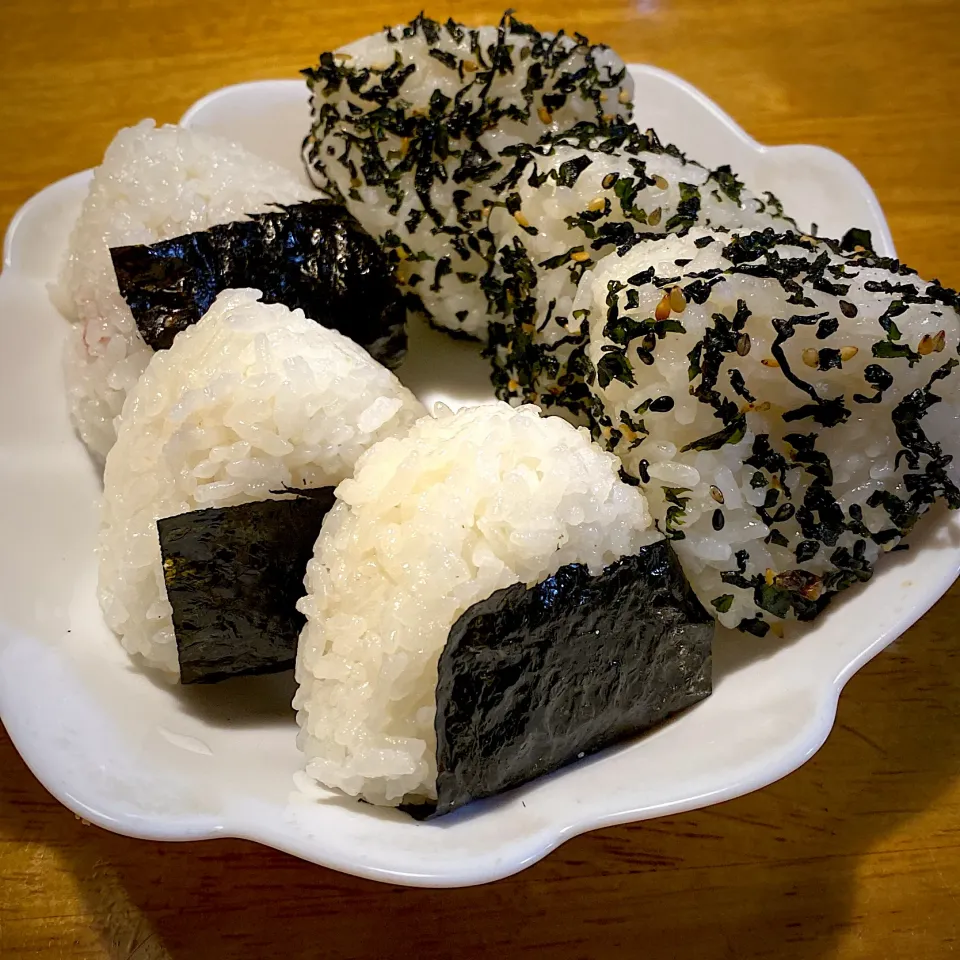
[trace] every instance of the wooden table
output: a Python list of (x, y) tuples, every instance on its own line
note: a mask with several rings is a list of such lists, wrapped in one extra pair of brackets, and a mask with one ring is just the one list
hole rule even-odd
[[(481, 957), (820, 958), (944, 958), (960, 947), (960, 588), (956, 587), (922, 622), (853, 679), (842, 697), (837, 724), (823, 750), (801, 770), (759, 793), (693, 814), (597, 832), (574, 840), (522, 875), (487, 887), (445, 892), (390, 887), (342, 876), (247, 842), (230, 840), (164, 845), (120, 838), (83, 824), (44, 793), (4, 736), (0, 751), (0, 956), (122, 958)], [(522, 5), (520, 13), (545, 29), (566, 26), (616, 46), (626, 60), (650, 62), (680, 74), (712, 96), (761, 142), (817, 142), (845, 153), (871, 181), (886, 211), (900, 254), (925, 276), (960, 285), (960, 47), (960, 7), (950, 0), (835, 2), (831, 0), (620, 0), (576, 8), (539, 0)], [(230, 82), (293, 75), (323, 50), (412, 15), (417, 8), (389, 2), (210, 0), (5, 0), (0, 9), (0, 223), (45, 183), (96, 163), (117, 128), (148, 116), (172, 122), (200, 95)], [(472, 0), (434, 7), (432, 13), (478, 23), (495, 19), (501, 8)]]

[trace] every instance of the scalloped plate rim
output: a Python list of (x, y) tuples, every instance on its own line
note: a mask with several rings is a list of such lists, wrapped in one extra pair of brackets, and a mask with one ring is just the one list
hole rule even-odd
[[(258, 823), (221, 812), (202, 817), (193, 814), (165, 819), (113, 811), (84, 797), (85, 790), (73, 788), (50, 766), (53, 756), (30, 751), (20, 718), (7, 710), (14, 699), (9, 677), (0, 677), (0, 708), (10, 736), (34, 775), (61, 802), (79, 816), (115, 833), (157, 840), (196, 840), (230, 836), (250, 839), (339, 870), (372, 879), (412, 885), (446, 887), (482, 883), (508, 876), (533, 864), (576, 835), (607, 826), (683, 812), (731, 799), (768, 785), (798, 768), (820, 748), (833, 726), (839, 695), (851, 676), (906, 630), (935, 603), (960, 571), (960, 555), (956, 555), (951, 572), (945, 567), (934, 588), (928, 588), (923, 601), (910, 609), (869, 644), (841, 664), (834, 664), (834, 677), (828, 682), (825, 676), (819, 700), (792, 748), (769, 763), (762, 777), (739, 780), (699, 794), (651, 807), (629, 807), (605, 813), (592, 812), (566, 823), (549, 823), (511, 847), (454, 870), (445, 867), (435, 873), (409, 872), (371, 864), (299, 844), (270, 823)], [(893, 255), (892, 239), (876, 197), (861, 173), (845, 158), (826, 148), (801, 144), (766, 146), (755, 141), (726, 113), (694, 86), (656, 67), (632, 66), (631, 71), (648, 74), (671, 84), (709, 113), (740, 140), (743, 147), (769, 156), (809, 149), (829, 156), (831, 162), (854, 180), (878, 227), (876, 246)], [(15, 214), (6, 231), (3, 250), (4, 273), (16, 270), (15, 246), (19, 229), (36, 207), (91, 175), (85, 170), (48, 186), (29, 199)], [(181, 123), (190, 126), (204, 110), (226, 97), (255, 88), (303, 89), (297, 80), (267, 80), (235, 84), (209, 93), (185, 111)], [(7, 652), (17, 638), (0, 622), (0, 655)]]

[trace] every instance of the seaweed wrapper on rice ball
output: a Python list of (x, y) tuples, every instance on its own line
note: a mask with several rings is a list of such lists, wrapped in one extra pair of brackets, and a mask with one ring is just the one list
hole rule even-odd
[(291, 309), (302, 309), (307, 317), (352, 339), (388, 368), (398, 367), (406, 351), (406, 309), (387, 259), (377, 243), (342, 205), (322, 199), (290, 205), (153, 244), (117, 247), (110, 250), (121, 294), (129, 306), (145, 343), (155, 350), (169, 348), (176, 334), (199, 320), (219, 293), (228, 288), (253, 288), (260, 291), (263, 303), (279, 303)]
[[(340, 485), (307, 571), (307, 595), (299, 605), (308, 620), (298, 648), (296, 706), (308, 778), (376, 804), (425, 805), (437, 814), (553, 769), (692, 702), (709, 691), (709, 642), (713, 623), (686, 588), (675, 562), (670, 566), (639, 491), (620, 480), (617, 461), (560, 418), (540, 417), (538, 409), (495, 403), (421, 419), (406, 436), (379, 443), (359, 462), (354, 477)], [(525, 711), (523, 689), (538, 700), (545, 682), (579, 663), (575, 677), (541, 713)], [(659, 634), (649, 618), (626, 616), (617, 624), (618, 603), (635, 612), (659, 592), (664, 616)], [(524, 749), (539, 738), (557, 738), (553, 753), (533, 762)], [(484, 750), (492, 749), (499, 735), (503, 764), (497, 773)], [(487, 690), (462, 686), (486, 671), (493, 685)], [(509, 714), (517, 736), (510, 744), (499, 721)], [(646, 673), (638, 666), (649, 654), (658, 664)], [(687, 644), (677, 642), (680, 622), (690, 631)], [(643, 580), (656, 569), (655, 585)]]
[(647, 730), (710, 695), (714, 621), (693, 594), (669, 543), (660, 541), (614, 563), (594, 577), (581, 564), (568, 565), (531, 588), (517, 583), (470, 607), (452, 627), (439, 661), (437, 692), (437, 803), (410, 809), (417, 818), (440, 816), (477, 799), (494, 796)]
[(921, 278), (898, 261), (877, 256), (853, 237), (840, 243), (770, 230), (735, 236), (695, 230), (685, 236), (646, 241), (620, 257), (608, 257), (579, 287), (576, 306), (589, 312), (590, 388), (595, 397), (594, 420), (600, 442), (620, 456), (626, 474), (644, 490), (660, 529), (672, 542), (699, 597), (725, 624), (762, 635), (779, 619), (813, 619), (837, 592), (871, 577), (878, 556), (896, 547), (933, 502), (960, 508), (958, 360), (960, 341), (960, 299), (955, 292)]
[(170, 604), (182, 684), (209, 683), (244, 675), (271, 673), (292, 668), (304, 619), (295, 606), (303, 591), (304, 573), (325, 516), (334, 502), (333, 487), (274, 492), (291, 496), (219, 508), (210, 508), (158, 519), (157, 524), (166, 594)]

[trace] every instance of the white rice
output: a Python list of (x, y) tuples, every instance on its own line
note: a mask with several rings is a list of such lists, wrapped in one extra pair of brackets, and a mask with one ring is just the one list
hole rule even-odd
[(95, 171), (79, 219), (71, 235), (68, 254), (53, 301), (74, 322), (65, 357), (67, 385), (72, 419), (82, 439), (95, 454), (104, 458), (116, 438), (114, 422), (127, 395), (152, 355), (138, 332), (130, 311), (119, 292), (109, 250), (111, 246), (152, 243), (219, 224), (245, 219), (245, 214), (265, 211), (274, 203), (291, 203), (314, 198), (318, 193), (302, 183), (296, 175), (223, 139), (174, 126), (155, 127), (153, 121), (148, 120), (119, 132), (107, 149), (103, 162)]
[(106, 459), (100, 545), (99, 598), (107, 621), (130, 653), (141, 655), (149, 665), (178, 674), (177, 651), (160, 559), (156, 519), (208, 507), (221, 507), (270, 498), (271, 492), (282, 488), (330, 486), (351, 475), (358, 457), (375, 442), (404, 431), (424, 412), (420, 403), (395, 377), (349, 339), (306, 318), (302, 311), (258, 302), (259, 291), (231, 289), (221, 294), (198, 324), (180, 333), (169, 350), (155, 352), (124, 406), (116, 442)]
[[(603, 115), (629, 117), (633, 87), (622, 60), (609, 48), (562, 35), (539, 34), (507, 15), (499, 26), (471, 29), (452, 22), (441, 24), (418, 17), (413, 23), (356, 41), (337, 54), (325, 54), (309, 81), (313, 95), (314, 127), (308, 157), (320, 185), (343, 200), (360, 222), (403, 260), (401, 279), (437, 325), (483, 339), (486, 330), (487, 302), (479, 283), (489, 260), (486, 214), (496, 195), (493, 187), (514, 163), (511, 158), (498, 158), (502, 149), (584, 121), (598, 122)], [(428, 197), (437, 216), (431, 217), (415, 185), (416, 170), (430, 167)], [(543, 71), (539, 86), (533, 81), (536, 71)], [(393, 112), (385, 122), (384, 107)]]
[(444, 409), (419, 421), (407, 435), (380, 442), (359, 460), (355, 475), (337, 488), (338, 503), (327, 517), (307, 573), (308, 594), (298, 606), (309, 619), (300, 640), (297, 662), (299, 743), (307, 758), (306, 775), (325, 785), (380, 805), (436, 797), (435, 691), (438, 659), (452, 624), (470, 605), (517, 581), (531, 586), (571, 562), (585, 563), (593, 573), (657, 539), (642, 495), (618, 478), (618, 461), (591, 442), (588, 435), (556, 417), (540, 418), (538, 409), (493, 403), (452, 413)]
[(494, 304), (490, 335), (497, 397), (514, 403), (532, 402), (579, 422), (587, 422), (581, 378), (570, 364), (585, 336), (585, 316), (574, 313), (573, 302), (581, 276), (606, 258), (624, 252), (642, 237), (682, 232), (695, 224), (721, 230), (794, 229), (773, 195), (757, 196), (744, 186), (726, 166), (713, 171), (683, 156), (674, 146), (662, 146), (653, 131), (642, 133), (631, 123), (600, 134), (586, 127), (558, 134), (528, 149), (508, 197), (512, 202), (494, 208), (488, 221), (497, 252), (490, 278)]
[[(603, 408), (598, 424), (604, 442), (620, 456), (628, 473), (640, 479), (659, 527), (668, 535), (681, 536), (673, 544), (699, 598), (725, 625), (801, 614), (797, 607), (777, 613), (778, 589), (805, 589), (804, 599), (814, 601), (869, 575), (880, 552), (891, 549), (937, 495), (959, 506), (960, 404), (954, 371), (960, 338), (956, 294), (924, 281), (898, 263), (866, 255), (841, 255), (822, 242), (793, 236), (765, 242), (770, 254), (733, 252), (729, 237), (695, 230), (688, 235), (640, 243), (622, 258), (608, 257), (582, 281), (575, 306), (591, 309), (588, 354), (597, 374), (590, 386)], [(912, 465), (903, 450), (911, 444), (896, 432), (896, 407), (914, 391), (923, 390), (940, 367), (945, 377), (931, 382), (933, 393), (942, 397), (927, 416), (907, 415), (900, 428), (918, 425), (955, 460), (947, 464), (928, 451)], [(842, 398), (848, 419), (835, 425), (815, 421), (811, 412), (828, 421), (827, 410), (787, 377), (773, 350), (777, 324), (794, 317), (814, 317), (781, 345), (788, 369), (823, 400)], [(737, 338), (739, 349), (724, 349), (711, 402), (705, 337), (719, 344), (721, 324), (734, 320), (740, 303), (751, 312)], [(683, 449), (722, 430), (739, 412), (745, 415), (745, 434), (713, 449)], [(829, 469), (819, 486), (840, 508), (839, 520), (816, 501), (817, 454), (826, 455)], [(784, 482), (756, 456), (764, 436), (785, 464)], [(895, 523), (887, 507), (868, 500), (893, 495), (905, 509), (904, 520)], [(805, 270), (784, 285), (773, 275), (792, 259)], [(930, 483), (931, 497), (913, 497), (909, 473)], [(674, 286), (688, 293), (682, 313), (669, 307)], [(683, 327), (655, 334), (658, 315)], [(716, 417), (713, 409), (722, 400), (731, 402), (733, 416)], [(877, 403), (874, 379), (891, 379)], [(894, 323), (889, 336), (879, 321), (887, 310)], [(912, 357), (884, 358), (883, 353), (912, 350)], [(806, 415), (784, 421), (784, 414), (806, 407)], [(733, 373), (743, 377), (744, 388), (736, 392)], [(800, 449), (815, 440), (814, 456)], [(636, 276), (652, 268), (653, 280)]]

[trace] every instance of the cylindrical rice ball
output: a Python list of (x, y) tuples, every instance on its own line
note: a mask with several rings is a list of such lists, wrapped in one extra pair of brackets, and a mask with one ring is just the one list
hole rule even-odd
[(870, 576), (878, 555), (894, 547), (931, 503), (941, 498), (959, 507), (960, 402), (957, 398), (960, 300), (955, 292), (925, 281), (903, 265), (862, 250), (843, 254), (835, 243), (770, 231), (735, 237), (696, 230), (687, 235), (640, 244), (623, 257), (608, 257), (580, 286), (576, 305), (590, 310), (589, 354), (601, 441), (620, 456), (626, 471), (640, 482), (660, 529), (670, 538), (700, 600), (726, 624), (764, 633), (777, 618), (813, 617), (833, 593)]
[(336, 197), (396, 256), (407, 291), (419, 300), (436, 325), (483, 339), (487, 323), (487, 302), (480, 285), (490, 254), (486, 220), (497, 183), (512, 166), (512, 159), (499, 157), (504, 148), (586, 121), (630, 116), (633, 85), (622, 60), (609, 48), (564, 35), (542, 34), (508, 14), (498, 27), (469, 28), (451, 20), (441, 24), (419, 15), (412, 23), (358, 40), (337, 53), (323, 54), (317, 67), (306, 73), (313, 97), (313, 130), (305, 155), (319, 185)]
[(514, 403), (535, 402), (576, 422), (589, 422), (589, 396), (576, 361), (586, 337), (584, 312), (573, 308), (579, 280), (606, 257), (621, 254), (643, 238), (681, 232), (697, 225), (719, 230), (795, 229), (774, 195), (754, 195), (727, 166), (711, 170), (684, 156), (675, 146), (662, 144), (653, 131), (642, 132), (631, 123), (602, 131), (585, 125), (546, 138), (522, 151), (517, 159), (511, 186), (491, 212), (489, 223), (496, 254), (486, 286), (491, 293), (490, 348), (497, 397)]

